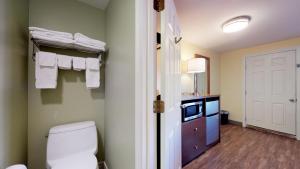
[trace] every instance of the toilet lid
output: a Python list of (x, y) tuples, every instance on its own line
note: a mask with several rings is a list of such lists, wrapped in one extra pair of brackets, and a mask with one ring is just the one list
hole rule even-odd
[(98, 167), (97, 163), (97, 159), (94, 154), (78, 154), (80, 155), (75, 155), (71, 156), (55, 161), (55, 162), (52, 167), (52, 169), (97, 169)]

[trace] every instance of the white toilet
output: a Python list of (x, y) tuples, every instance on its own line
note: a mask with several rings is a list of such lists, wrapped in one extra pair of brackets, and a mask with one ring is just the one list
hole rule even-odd
[(25, 165), (17, 164), (19, 165), (14, 165), (7, 168), (5, 169), (27, 169)]
[(96, 156), (97, 150), (97, 132), (95, 122), (87, 121), (88, 122), (83, 122), (63, 125), (54, 127), (50, 129), (49, 134), (47, 146), (47, 169), (98, 169), (98, 165)]

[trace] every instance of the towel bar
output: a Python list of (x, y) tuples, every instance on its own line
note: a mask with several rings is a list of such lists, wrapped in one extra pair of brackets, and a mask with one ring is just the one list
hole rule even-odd
[(33, 38), (31, 38), (31, 40), (33, 43), (33, 50), (32, 59), (35, 63), (36, 59), (36, 52), (39, 51), (40, 51), (40, 46), (50, 47), (52, 48), (63, 49), (67, 49), (74, 50), (84, 53), (94, 54), (98, 56), (99, 60), (100, 66), (105, 63), (102, 61), (102, 57), (105, 52), (106, 51), (94, 52), (96, 51), (82, 50), (77, 48), (67, 47), (57, 45), (53, 45), (42, 43), (44, 44), (39, 44), (38, 41), (37, 41)]

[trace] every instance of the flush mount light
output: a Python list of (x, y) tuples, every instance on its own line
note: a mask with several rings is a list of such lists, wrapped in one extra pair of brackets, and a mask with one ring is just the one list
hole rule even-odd
[(251, 19), (251, 17), (249, 16), (238, 16), (240, 17), (236, 17), (229, 20), (225, 22), (222, 26), (223, 32), (226, 33), (231, 33), (240, 31), (248, 27), (249, 23)]

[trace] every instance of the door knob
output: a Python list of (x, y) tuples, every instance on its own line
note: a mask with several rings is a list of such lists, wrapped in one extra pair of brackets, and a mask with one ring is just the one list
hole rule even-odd
[(289, 99), (289, 101), (293, 103), (297, 102), (297, 99)]

